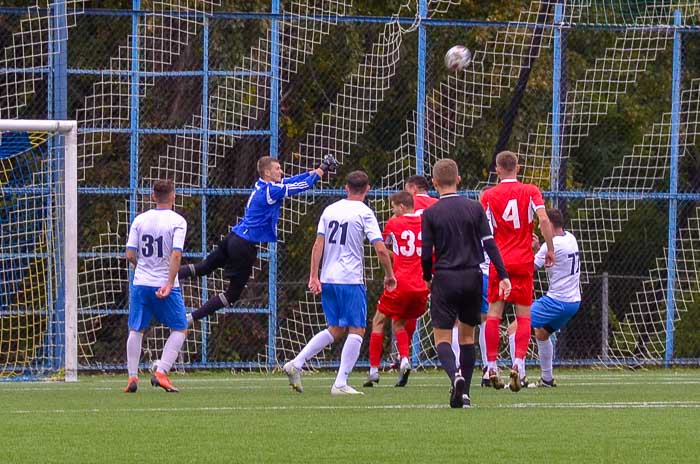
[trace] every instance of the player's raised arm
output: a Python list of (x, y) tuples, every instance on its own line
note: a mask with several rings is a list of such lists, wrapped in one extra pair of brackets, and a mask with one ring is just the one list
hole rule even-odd
[(313, 187), (315, 183), (319, 181), (321, 177), (329, 171), (335, 169), (339, 163), (332, 155), (326, 155), (317, 169), (311, 171), (287, 178), (282, 178), (280, 182), (270, 184), (268, 192), (268, 203), (272, 203), (282, 198), (299, 194)]
[(545, 240), (545, 243), (547, 247), (544, 264), (546, 268), (553, 266), (555, 261), (553, 239), (553, 232), (551, 223), (546, 213), (546, 208), (540, 208), (536, 210), (539, 221), (539, 228)]

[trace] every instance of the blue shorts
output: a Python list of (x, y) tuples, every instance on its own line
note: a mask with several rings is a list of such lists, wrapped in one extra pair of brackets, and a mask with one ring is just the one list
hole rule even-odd
[(562, 302), (554, 299), (548, 296), (544, 296), (535, 300), (531, 308), (531, 324), (533, 328), (543, 328), (551, 334), (557, 331), (567, 323), (579, 309), (580, 302)]
[(180, 288), (173, 288), (168, 296), (163, 299), (158, 298), (155, 293), (159, 287), (154, 287), (138, 285), (133, 285), (130, 297), (130, 306), (128, 324), (130, 329), (138, 331), (142, 331), (146, 329), (150, 326), (151, 321), (154, 317), (161, 323), (173, 330), (185, 330), (187, 327), (186, 312), (184, 302)]
[(322, 283), (321, 302), (328, 326), (351, 327), (366, 327), (367, 309), (367, 303), (366, 290), (364, 284), (338, 284)]
[(482, 291), (482, 296), (481, 313), (483, 314), (487, 314), (488, 312), (489, 305), (487, 299), (488, 288), (489, 278), (488, 274), (484, 274), (483, 276)]

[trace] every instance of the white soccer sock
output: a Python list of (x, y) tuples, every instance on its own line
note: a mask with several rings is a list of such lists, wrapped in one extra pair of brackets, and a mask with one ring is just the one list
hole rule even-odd
[(482, 322), (479, 326), (479, 346), (481, 355), (482, 363), (482, 367), (488, 367), (487, 352), (485, 333), (485, 322)]
[(460, 362), (459, 364), (460, 356), (460, 350), (458, 334), (458, 327), (454, 326), (452, 330), (451, 348), (455, 356), (455, 364), (458, 372), (460, 368)]
[(509, 342), (509, 352), (511, 360), (511, 363), (514, 367), (516, 364), (516, 349), (515, 338), (515, 334), (513, 334), (508, 336)]
[(141, 354), (143, 333), (138, 331), (130, 330), (127, 341), (127, 364), (129, 377), (133, 377), (138, 376), (138, 368)]
[(373, 376), (379, 373), (379, 368), (377, 367), (370, 367), (369, 374), (371, 376)]
[(514, 362), (514, 367), (515, 365), (518, 371), (519, 375), (519, 376), (522, 380), (526, 375), (525, 366), (525, 362), (524, 358), (516, 358)]
[(539, 355), (541, 370), (541, 376), (543, 380), (550, 381), (553, 379), (553, 360), (554, 352), (553, 345), (550, 339), (544, 341), (537, 340)]
[(310, 359), (320, 352), (323, 349), (334, 342), (334, 336), (326, 329), (325, 329), (314, 336), (292, 361), (293, 366), (298, 369), (302, 369), (306, 361)]
[(334, 385), (337, 389), (347, 385), (347, 379), (353, 368), (359, 356), (361, 345), (363, 340), (362, 337), (357, 334), (349, 334), (343, 346), (341, 354), (340, 367)]
[(180, 350), (186, 338), (186, 334), (184, 332), (176, 331), (171, 331), (171, 332), (164, 346), (161, 358), (158, 363), (157, 371), (167, 374), (170, 370), (177, 359)]

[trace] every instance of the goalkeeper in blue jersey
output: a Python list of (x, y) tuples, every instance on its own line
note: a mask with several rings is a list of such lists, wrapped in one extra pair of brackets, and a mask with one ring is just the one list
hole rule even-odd
[(263, 242), (277, 242), (277, 225), (283, 198), (301, 193), (311, 188), (324, 174), (338, 166), (337, 160), (331, 155), (326, 155), (319, 167), (309, 172), (283, 179), (281, 166), (278, 160), (268, 156), (258, 159), (257, 168), (260, 177), (257, 181), (246, 205), (244, 216), (236, 225), (232, 227), (230, 232), (204, 260), (196, 264), (181, 265), (178, 275), (180, 279), (195, 276), (207, 275), (219, 268), (224, 268), (224, 277), (229, 280), (228, 288), (222, 293), (214, 296), (187, 317), (189, 324), (212, 314), (221, 308), (233, 305), (239, 298), (251, 274), (257, 255), (257, 244)]

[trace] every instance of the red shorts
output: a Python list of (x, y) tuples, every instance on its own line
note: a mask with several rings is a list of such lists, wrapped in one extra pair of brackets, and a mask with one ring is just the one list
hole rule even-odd
[(386, 316), (394, 320), (402, 319), (406, 320), (420, 318), (425, 312), (429, 291), (430, 290), (410, 291), (395, 290), (391, 292), (384, 291), (378, 300), (377, 310)]
[(487, 300), (490, 303), (504, 300), (516, 304), (526, 306), (531, 306), (533, 301), (534, 285), (534, 263), (516, 264), (506, 265), (506, 271), (508, 272), (512, 287), (510, 295), (506, 298), (499, 297), (499, 284), (500, 280), (496, 271), (493, 265), (490, 267)]

